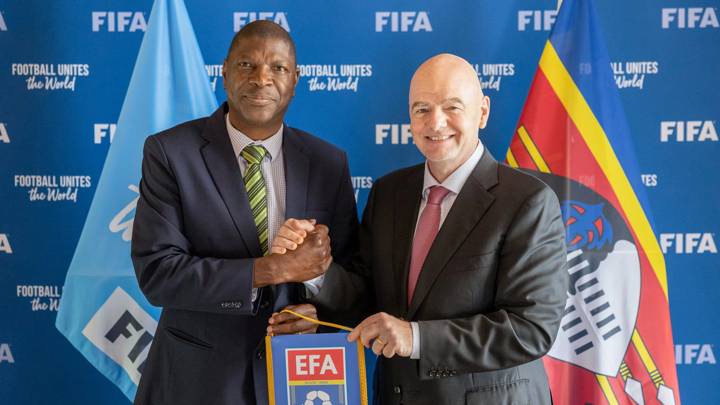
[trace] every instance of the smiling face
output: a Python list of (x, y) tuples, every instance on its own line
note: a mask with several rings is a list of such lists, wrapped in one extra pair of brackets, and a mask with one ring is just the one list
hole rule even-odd
[(277, 132), (282, 122), (290, 101), (294, 95), (299, 76), (293, 50), (289, 42), (280, 37), (251, 35), (238, 40), (229, 53), (223, 65), (224, 87), (226, 91), (231, 124), (246, 135), (256, 140), (265, 139)]
[(463, 59), (453, 55), (443, 54), (430, 59), (419, 67), (411, 81), (409, 98), (411, 129), (415, 144), (427, 160), (429, 169), (434, 177), (441, 182), (468, 159), (478, 144), (478, 129), (485, 127), (489, 114), (490, 102), (488, 97), (483, 95), (477, 75), (472, 67)]

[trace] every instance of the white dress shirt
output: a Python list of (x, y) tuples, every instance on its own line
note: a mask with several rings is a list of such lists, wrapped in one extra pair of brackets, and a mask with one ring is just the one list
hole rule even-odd
[[(249, 145), (259, 145), (264, 147), (268, 152), (261, 163), (261, 170), (266, 186), (268, 225), (268, 250), (272, 246), (272, 242), (285, 220), (286, 204), (286, 188), (284, 164), (284, 157), (282, 148), (284, 127), (282, 124), (276, 133), (266, 139), (258, 141), (252, 139), (231, 125), (228, 113), (225, 117), (228, 134), (243, 177), (249, 165), (241, 155), (242, 150)], [(315, 279), (304, 282), (306, 288), (313, 292), (317, 292), (323, 280), (322, 276)], [(253, 303), (257, 298), (257, 289), (253, 288), (252, 293)]]
[[(441, 213), (439, 230), (441, 229), (445, 219), (456, 199), (460, 191), (471, 174), (484, 153), (484, 145), (479, 141), (474, 151), (468, 159), (440, 184), (432, 175), (426, 161), (425, 165), (423, 185), (422, 198), (416, 221), (416, 229), (420, 215), (426, 206), (430, 188), (434, 186), (442, 186), (450, 191), (441, 202)], [(420, 339), (419, 326), (418, 322), (411, 322), (413, 344), (412, 349), (411, 359), (420, 359)]]

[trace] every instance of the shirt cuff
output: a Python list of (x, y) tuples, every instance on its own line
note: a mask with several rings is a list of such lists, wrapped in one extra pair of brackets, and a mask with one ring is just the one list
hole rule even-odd
[(255, 302), (258, 296), (258, 290), (257, 288), (253, 288), (251, 294), (251, 299), (253, 303)]
[(322, 287), (324, 280), (325, 275), (323, 274), (313, 279), (302, 282), (305, 286), (307, 297), (310, 298), (319, 293), (319, 292)]
[(410, 359), (416, 360), (420, 359), (420, 341), (419, 324), (416, 322), (410, 322), (412, 331), (412, 349)]

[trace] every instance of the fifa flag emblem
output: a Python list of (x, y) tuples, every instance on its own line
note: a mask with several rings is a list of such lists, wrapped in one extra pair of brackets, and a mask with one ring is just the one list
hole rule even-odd
[(367, 405), (367, 393), (363, 347), (356, 342), (348, 343), (346, 339), (347, 333), (294, 335), (267, 337), (266, 342), (268, 377), (269, 403), (280, 405)]

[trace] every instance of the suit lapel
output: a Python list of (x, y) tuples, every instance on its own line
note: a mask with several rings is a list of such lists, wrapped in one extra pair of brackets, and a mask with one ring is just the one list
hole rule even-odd
[(225, 126), (225, 116), (227, 108), (224, 103), (208, 120), (202, 136), (209, 142), (200, 149), (207, 168), (226, 206), (239, 233), (252, 256), (257, 257), (262, 256), (256, 227), (251, 213), (242, 175)]
[(285, 218), (307, 218), (306, 211), (307, 192), (309, 177), (309, 158), (307, 154), (301, 138), (291, 129), (285, 124), (283, 134), (283, 151), (285, 167), (286, 191), (286, 209)]
[(407, 284), (413, 235), (421, 199), (424, 165), (419, 165), (410, 174), (395, 194), (394, 218), (393, 253), (393, 266), (397, 291), (400, 291), (398, 306), (403, 314), (407, 312)]
[(462, 188), (437, 235), (435, 240), (429, 251), (420, 273), (414, 294), (408, 310), (408, 315), (406, 319), (413, 319), (420, 305), (426, 297), (435, 281), (457, 250), (484, 215), (494, 200), (494, 196), (486, 190), (497, 184), (497, 163), (486, 148), (482, 157)]

